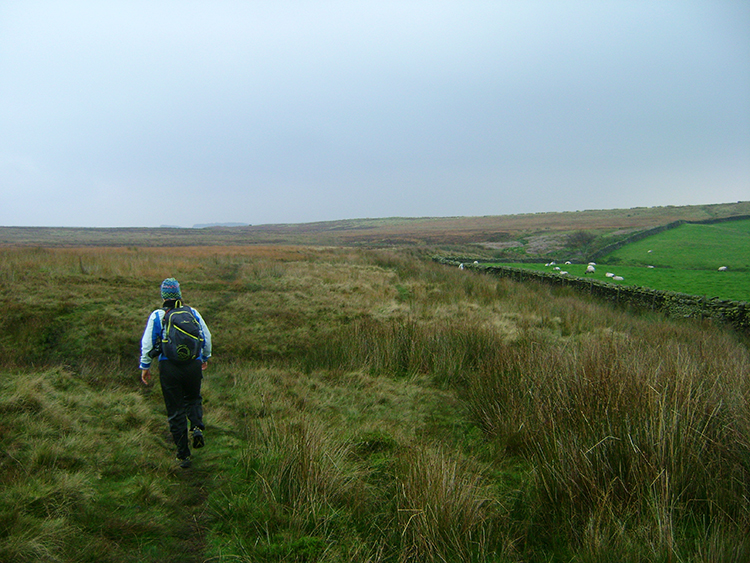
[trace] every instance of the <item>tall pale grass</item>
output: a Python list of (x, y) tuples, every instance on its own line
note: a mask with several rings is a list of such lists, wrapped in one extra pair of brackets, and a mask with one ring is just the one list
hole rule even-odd
[[(369, 448), (341, 438), (338, 432), (300, 422), (282, 425), (266, 424), (256, 426), (256, 442), (239, 454), (245, 479), (253, 484), (253, 507), (244, 506), (239, 517), (226, 503), (218, 510), (222, 517), (240, 519), (248, 530), (238, 535), (263, 538), (254, 553), (265, 554), (278, 538), (278, 522), (283, 519), (294, 523), (296, 537), (322, 538), (339, 554), (332, 560), (411, 561), (491, 561), (498, 554), (499, 512), (486, 480), (478, 466), (462, 456), (431, 446), (415, 446), (401, 451), (395, 458), (387, 477), (380, 472), (378, 478), (359, 447)], [(246, 549), (245, 556), (252, 557), (253, 550)]]
[(331, 507), (346, 506), (356, 511), (362, 500), (362, 478), (350, 460), (351, 453), (348, 444), (335, 441), (334, 436), (320, 427), (300, 421), (294, 423), (259, 425), (257, 439), (263, 452), (260, 463), (256, 468), (257, 458), (250, 452), (244, 452), (241, 458), (245, 464), (246, 478), (253, 479), (260, 476), (264, 496), (270, 501), (278, 502), (289, 508), (314, 527), (319, 525), (316, 517), (325, 515)]
[(577, 536), (594, 515), (607, 515), (608, 534), (615, 522), (633, 521), (654, 531), (649, 540), (655, 553), (674, 554), (684, 538), (677, 538), (676, 525), (681, 531), (699, 521), (718, 528), (733, 526), (736, 532), (750, 525), (750, 513), (746, 501), (748, 481), (748, 408), (750, 364), (747, 351), (728, 335), (715, 329), (653, 323), (632, 323), (625, 332), (607, 331), (557, 342), (531, 341), (510, 348), (502, 361), (472, 374), (467, 395), (473, 412), (488, 433), (513, 451), (525, 452), (534, 461), (544, 505), (562, 521), (570, 522), (570, 535)]
[[(562, 291), (516, 289), (511, 310), (502, 309), (504, 319), (512, 319), (510, 329), (489, 321), (491, 312), (510, 289), (473, 277), (469, 283), (450, 274), (442, 279), (442, 289), (453, 288), (454, 294), (480, 296), (481, 308), (465, 307), (461, 314), (446, 319), (437, 312), (447, 302), (418, 284), (410, 289), (410, 299), (400, 315), (364, 317), (318, 343), (306, 356), (307, 368), (347, 371), (364, 367), (374, 374), (409, 375), (428, 374), (436, 383), (458, 390), (486, 436), (510, 455), (521, 455), (534, 465), (539, 494), (535, 517), (552, 529), (564, 530), (571, 542), (593, 558), (646, 544), (648, 557), (671, 559), (694, 548), (691, 529), (700, 528), (710, 535), (744, 537), (742, 530), (750, 529), (750, 513), (746, 501), (750, 473), (749, 434), (750, 361), (746, 347), (737, 337), (714, 326), (664, 321), (654, 317), (635, 317)], [(417, 267), (398, 264), (407, 274)]]
[(433, 562), (456, 561), (476, 561), (493, 560), (498, 553), (494, 527), (498, 525), (498, 520), (493, 518), (493, 498), (477, 468), (465, 460), (449, 454), (441, 448), (420, 448), (402, 459), (402, 467), (399, 480), (398, 521), (403, 542), (400, 560)]
[(509, 335), (487, 325), (486, 321), (469, 317), (446, 323), (440, 318), (428, 320), (409, 318), (382, 318), (370, 317), (356, 320), (345, 328), (334, 331), (316, 343), (304, 356), (304, 363), (307, 369), (355, 370), (364, 367), (374, 373), (404, 376), (419, 374), (428, 374), (435, 380), (445, 384), (460, 383), (466, 374), (489, 362), (503, 346)]

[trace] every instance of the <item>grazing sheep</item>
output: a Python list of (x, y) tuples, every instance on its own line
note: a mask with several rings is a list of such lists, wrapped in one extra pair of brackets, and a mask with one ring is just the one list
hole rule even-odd
[(559, 271), (561, 268), (557, 266), (556, 267), (555, 265), (554, 270)]
[(572, 263), (571, 261), (567, 261), (566, 260), (565, 265), (571, 265)]
[(588, 265), (585, 271), (585, 274), (588, 274), (595, 273), (595, 267), (592, 265)]
[(604, 275), (609, 278), (613, 278), (615, 275), (614, 273), (608, 272)]
[(479, 263), (479, 262), (475, 260), (473, 263), (478, 265)]
[(621, 276), (613, 276), (613, 278), (612, 279), (616, 281), (622, 281), (625, 279)]
[(460, 262), (459, 267), (460, 270), (464, 270), (465, 268), (464, 264)]
[(652, 265), (648, 265), (647, 268), (652, 269), (655, 267)]
[(722, 266), (718, 268), (718, 271), (726, 271), (727, 269), (727, 267), (726, 266)]
[(566, 275), (569, 273), (566, 271), (560, 271), (559, 274), (562, 275)]

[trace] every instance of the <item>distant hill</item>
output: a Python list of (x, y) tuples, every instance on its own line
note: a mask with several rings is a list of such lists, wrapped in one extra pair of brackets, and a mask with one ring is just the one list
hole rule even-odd
[(471, 217), (371, 218), (292, 224), (244, 225), (233, 223), (197, 225), (193, 228), (70, 228), (48, 227), (0, 227), (0, 245), (69, 246), (95, 245), (100, 246), (189, 246), (272, 244), (346, 246), (377, 248), (405, 246), (420, 250), (462, 253), (516, 261), (554, 255), (563, 249), (566, 256), (587, 255), (637, 233), (679, 221), (695, 222), (750, 215), (750, 201), (741, 202), (686, 206), (641, 207), (626, 209), (571, 211)]
[(228, 222), (226, 223), (217, 223), (197, 224), (193, 225), (193, 228), (200, 229), (200, 228), (223, 227), (246, 227), (251, 225), (246, 223)]

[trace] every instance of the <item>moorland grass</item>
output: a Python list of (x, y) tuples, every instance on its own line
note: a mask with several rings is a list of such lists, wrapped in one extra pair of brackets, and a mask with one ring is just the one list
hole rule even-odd
[[(368, 561), (372, 562), (439, 561), (745, 561), (750, 551), (748, 506), (750, 358), (742, 337), (709, 324), (668, 321), (656, 315), (633, 315), (558, 288), (509, 281), (436, 264), (412, 251), (276, 247), (243, 247), (222, 249), (7, 249), (0, 254), (0, 350), (0, 480), (0, 561)], [(187, 302), (200, 310), (214, 332), (215, 352), (204, 382), (207, 446), (195, 454), (192, 470), (176, 469), (158, 387), (143, 388), (138, 381), (138, 346), (145, 319), (158, 302), (158, 283), (169, 275), (180, 279)]]
[(527, 244), (529, 238), (554, 240), (566, 247), (570, 234), (585, 232), (597, 236), (596, 245), (610, 244), (634, 232), (680, 221), (700, 221), (750, 215), (750, 200), (728, 203), (688, 206), (637, 207), (628, 209), (591, 210), (474, 217), (368, 218), (298, 224), (281, 224), (209, 228), (73, 228), (51, 227), (0, 227), (0, 245), (35, 247), (117, 246), (134, 248), (151, 247), (208, 247), (232, 245), (242, 252), (242, 246), (283, 245), (363, 246), (373, 248), (397, 245), (417, 246), (432, 245), (455, 249), (461, 255), (478, 251), (478, 245), (494, 248), (492, 254), (499, 254), (494, 243), (512, 241), (522, 244), (508, 255), (515, 256), (520, 249), (522, 256), (529, 257), (552, 249), (548, 244)]

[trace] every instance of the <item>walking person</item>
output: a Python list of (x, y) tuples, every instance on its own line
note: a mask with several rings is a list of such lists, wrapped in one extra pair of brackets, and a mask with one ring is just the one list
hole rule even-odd
[(166, 278), (161, 285), (162, 308), (154, 310), (149, 317), (142, 337), (140, 366), (143, 385), (149, 385), (151, 378), (150, 368), (154, 357), (159, 357), (159, 377), (167, 414), (170, 432), (176, 447), (180, 467), (187, 468), (191, 465), (190, 437), (194, 449), (203, 447), (205, 443), (201, 388), (202, 379), (212, 348), (211, 333), (197, 309), (183, 305), (179, 282), (173, 278)]

